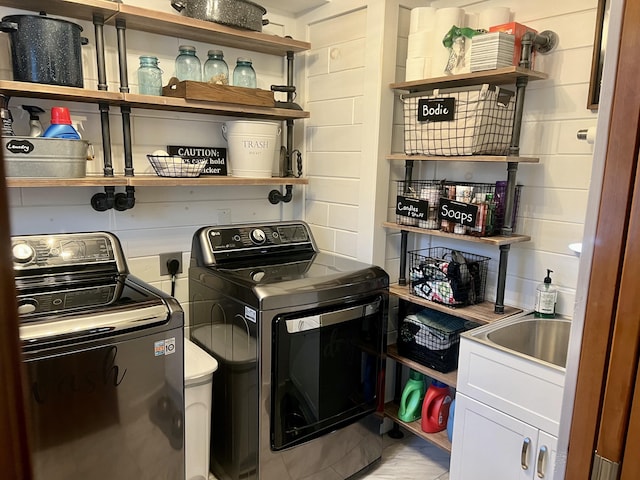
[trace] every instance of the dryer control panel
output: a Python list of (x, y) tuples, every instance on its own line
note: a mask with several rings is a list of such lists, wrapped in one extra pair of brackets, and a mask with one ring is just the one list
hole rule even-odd
[(283, 253), (317, 252), (311, 232), (307, 224), (303, 222), (280, 222), (271, 224), (258, 224), (236, 225), (206, 227), (197, 232), (194, 241), (198, 238), (201, 243), (200, 247), (205, 259), (204, 263), (209, 265), (240, 258), (244, 260), (258, 256), (264, 256), (279, 255)]

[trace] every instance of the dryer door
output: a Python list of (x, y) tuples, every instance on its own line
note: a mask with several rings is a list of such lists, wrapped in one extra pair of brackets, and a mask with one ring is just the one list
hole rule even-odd
[(272, 382), (271, 449), (280, 450), (308, 441), (325, 433), (350, 424), (376, 409), (378, 386), (382, 363), (383, 328), (384, 322), (384, 302), (380, 295), (357, 303), (336, 305), (333, 309), (314, 310), (276, 316), (273, 327)]

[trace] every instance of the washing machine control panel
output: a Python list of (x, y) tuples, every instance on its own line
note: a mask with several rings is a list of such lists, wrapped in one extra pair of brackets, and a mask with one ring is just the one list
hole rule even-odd
[(225, 258), (234, 253), (247, 255), (258, 254), (263, 255), (284, 250), (291, 251), (308, 250), (315, 251), (315, 246), (307, 224), (296, 222), (294, 223), (280, 223), (269, 225), (250, 225), (210, 227), (207, 232), (208, 247), (211, 253)]
[(36, 274), (44, 269), (62, 269), (66, 268), (72, 270), (78, 269), (82, 266), (96, 265), (119, 264), (118, 271), (123, 274), (126, 270), (126, 265), (119, 246), (113, 236), (106, 233), (99, 232), (95, 233), (80, 233), (15, 236), (11, 238), (12, 244), (11, 248), (14, 271), (18, 274)]

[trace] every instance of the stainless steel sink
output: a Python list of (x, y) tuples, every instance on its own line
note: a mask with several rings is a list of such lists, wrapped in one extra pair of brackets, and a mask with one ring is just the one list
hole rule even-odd
[(466, 332), (468, 337), (493, 345), (498, 348), (530, 358), (541, 362), (545, 362), (565, 369), (566, 364), (568, 345), (571, 325), (571, 321), (563, 318), (546, 319), (536, 318), (532, 315), (510, 318)]

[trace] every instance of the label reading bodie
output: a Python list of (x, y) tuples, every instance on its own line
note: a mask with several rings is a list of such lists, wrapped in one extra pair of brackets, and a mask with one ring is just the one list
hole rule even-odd
[(418, 104), (417, 120), (420, 122), (437, 122), (450, 121), (454, 120), (455, 114), (455, 98), (451, 97), (446, 98), (424, 99), (419, 99)]

